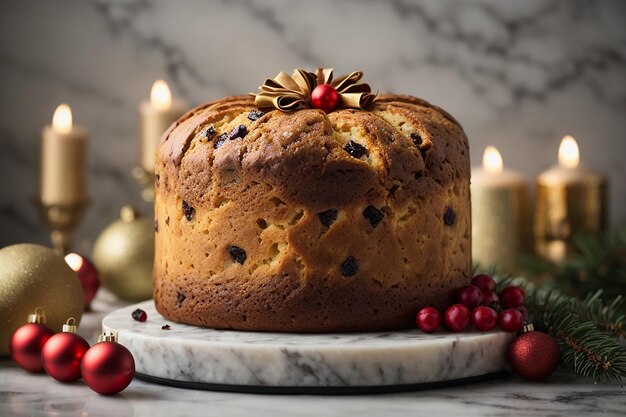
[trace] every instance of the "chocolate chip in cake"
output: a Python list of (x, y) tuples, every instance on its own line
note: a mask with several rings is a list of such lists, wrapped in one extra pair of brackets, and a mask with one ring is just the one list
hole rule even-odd
[(341, 272), (344, 277), (349, 277), (355, 275), (358, 271), (358, 265), (355, 258), (352, 256), (348, 256), (341, 266)]
[(372, 226), (376, 226), (384, 217), (384, 212), (371, 205), (370, 205), (365, 208), (363, 212), (363, 216), (368, 220)]
[(185, 217), (188, 221), (192, 220), (195, 213), (195, 209), (189, 205), (186, 201), (182, 200), (182, 207)]
[(214, 135), (215, 135), (216, 131), (213, 125), (212, 125), (208, 127), (205, 133), (206, 138), (210, 140), (211, 140)]
[(261, 117), (265, 115), (264, 111), (256, 110), (255, 111), (251, 111), (248, 116), (248, 119), (252, 121), (255, 121), (261, 118)]
[(423, 140), (419, 133), (410, 133), (410, 136), (413, 142), (416, 147), (420, 148), (423, 142)]
[(367, 153), (367, 148), (360, 144), (351, 140), (347, 142), (343, 149), (349, 154), (353, 157), (358, 159)]
[(156, 217), (154, 220), (154, 229), (155, 233), (158, 233), (159, 226), (158, 225), (158, 220)]
[(234, 140), (238, 138), (243, 138), (247, 135), (248, 131), (245, 125), (238, 125), (229, 133), (222, 133), (217, 139), (214, 144), (214, 148), (217, 149), (223, 145), (227, 140)]
[(170, 217), (168, 216), (165, 221), (166, 225), (169, 226), (170, 221)]
[(243, 265), (246, 260), (247, 256), (245, 250), (244, 250), (239, 247), (232, 245), (227, 247), (227, 249), (233, 261), (235, 262)]
[(453, 209), (449, 207), (447, 207), (444, 214), (444, 217), (443, 217), (445, 225), (450, 226), (451, 226), (455, 223), (456, 215)]
[(336, 219), (338, 215), (338, 210), (336, 209), (331, 209), (318, 213), (318, 217), (319, 217), (321, 223), (325, 226), (330, 227), (334, 222)]
[(247, 135), (248, 131), (245, 125), (239, 125), (233, 129), (230, 134), (229, 139), (232, 140), (239, 138), (243, 138)]
[(177, 291), (177, 298), (176, 303), (178, 307), (180, 307), (186, 298), (185, 294), (180, 291)]
[(214, 143), (214, 148), (217, 149), (223, 145), (225, 143), (229, 136), (228, 133), (223, 133), (219, 135), (217, 139)]

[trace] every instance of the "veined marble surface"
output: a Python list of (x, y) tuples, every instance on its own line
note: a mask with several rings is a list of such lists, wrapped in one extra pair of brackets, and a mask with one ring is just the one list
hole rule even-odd
[[(59, 417), (129, 417), (133, 416), (158, 417), (224, 416), (229, 417), (322, 416), (326, 417), (343, 416), (375, 417), (386, 416), (486, 416), (623, 416), (626, 412), (626, 388), (615, 385), (595, 385), (568, 372), (558, 371), (545, 382), (533, 383), (511, 376), (461, 386), (395, 394), (346, 396), (269, 395), (228, 393), (180, 389), (148, 383), (135, 379), (125, 391), (114, 397), (103, 397), (91, 391), (82, 380), (69, 384), (62, 384), (43, 374), (30, 374), (20, 369), (8, 359), (0, 357), (0, 416)], [(102, 289), (93, 304), (94, 311), (84, 314), (79, 331), (93, 343), (93, 337), (99, 330), (103, 315), (122, 304)]]
[[(416, 329), (392, 332), (317, 334), (294, 334), (214, 330), (170, 322), (158, 313), (152, 300), (118, 309), (103, 319), (103, 329), (117, 333), (119, 341), (133, 353), (138, 373), (177, 381), (260, 387), (337, 387), (388, 386), (445, 381), (483, 375), (507, 369), (505, 351), (515, 335), (500, 331), (484, 332), (466, 332), (458, 334), (439, 332), (428, 335)], [(144, 323), (132, 319), (131, 314), (136, 307), (145, 310), (148, 318)], [(170, 330), (161, 329), (167, 322)]]
[(165, 78), (173, 87), (174, 96), (195, 104), (229, 94), (252, 92), (268, 76), (298, 67), (334, 66), (338, 74), (360, 69), (375, 90), (413, 94), (446, 108), (462, 122), (470, 138), (472, 159), (477, 164), (486, 145), (495, 144), (501, 149), (506, 165), (524, 172), (529, 179), (555, 162), (560, 137), (572, 133), (579, 141), (583, 163), (608, 173), (611, 178), (611, 216), (614, 224), (626, 221), (626, 181), (624, 157), (626, 153), (626, 1), (386, 0), (274, 0), (171, 1), (127, 0), (30, 0), (0, 2), (0, 194), (0, 246), (23, 241), (47, 242), (47, 234), (30, 202), (37, 191), (40, 128), (49, 122), (56, 104), (67, 101), (74, 110), (75, 122), (90, 129), (89, 161), (90, 207), (78, 235), (78, 250), (88, 251), (98, 232), (116, 217), (121, 204), (134, 203), (147, 213), (151, 207), (140, 202), (139, 189), (129, 173), (138, 159), (138, 103), (148, 97), (151, 84), (156, 78)]
[(624, 387), (596, 385), (559, 370), (547, 382), (529, 383), (512, 376), (461, 386), (395, 394), (346, 396), (260, 395), (187, 390), (152, 384), (135, 379), (125, 391), (114, 397), (103, 397), (89, 390), (82, 380), (71, 384), (62, 384), (45, 375), (27, 374), (7, 359), (0, 359), (0, 416), (57, 417), (69, 416), (84, 417), (167, 417), (218, 416), (231, 417), (322, 416), (326, 417), (343, 416), (375, 417), (386, 416), (402, 417), (429, 416), (479, 416), (483, 417), (510, 416), (522, 417), (539, 416), (623, 416), (626, 412), (626, 392)]

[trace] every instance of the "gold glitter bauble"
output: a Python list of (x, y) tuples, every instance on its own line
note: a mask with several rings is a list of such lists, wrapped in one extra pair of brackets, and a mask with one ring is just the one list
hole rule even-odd
[(57, 254), (52, 250), (43, 246), (32, 244), (17, 244), (0, 249), (0, 355), (7, 355), (10, 338), (17, 328), (26, 323), (29, 315), (33, 313), (37, 307), (43, 308), (46, 318), (46, 323), (54, 332), (60, 332), (63, 325), (69, 317), (74, 317), (78, 322), (83, 314), (84, 305), (82, 288), (77, 275), (66, 263), (63, 257)]
[(154, 223), (140, 216), (132, 207), (126, 206), (121, 209), (121, 219), (112, 223), (103, 230), (94, 244), (92, 259), (98, 271), (102, 286), (120, 298), (132, 301), (139, 301), (148, 299), (152, 297), (152, 274), (154, 254)]

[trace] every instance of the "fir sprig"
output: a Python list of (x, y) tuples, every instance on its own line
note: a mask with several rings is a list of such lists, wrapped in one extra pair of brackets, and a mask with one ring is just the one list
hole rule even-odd
[(624, 298), (620, 295), (616, 297), (612, 300), (605, 304), (601, 298), (603, 291), (599, 290), (594, 293), (590, 293), (582, 302), (584, 309), (580, 312), (582, 317), (587, 320), (592, 321), (602, 330), (622, 339), (626, 337), (626, 315), (623, 314), (624, 308)]
[(561, 365), (596, 382), (623, 382), (626, 378), (626, 351), (619, 341), (624, 333), (625, 316), (618, 312), (623, 302), (621, 296), (605, 304), (601, 299), (601, 291), (589, 295), (583, 300), (567, 296), (557, 289), (543, 290), (535, 287), (527, 281), (519, 278), (502, 280), (499, 284), (499, 288), (509, 285), (520, 285), (526, 290), (526, 303), (531, 319), (537, 327), (545, 329), (555, 338), (561, 349)]
[[(569, 294), (575, 295), (581, 298), (587, 294), (602, 289), (603, 291), (602, 298), (606, 300), (614, 298), (626, 292), (626, 225), (606, 232), (599, 236), (584, 234), (577, 235), (575, 239), (576, 256), (558, 264), (549, 262), (537, 257), (525, 257), (523, 268), (526, 276), (534, 280), (547, 281)], [(622, 304), (622, 312), (626, 312), (626, 305)]]

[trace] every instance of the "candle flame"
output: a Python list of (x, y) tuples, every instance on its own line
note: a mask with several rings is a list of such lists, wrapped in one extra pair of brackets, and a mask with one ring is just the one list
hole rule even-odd
[(83, 262), (83, 258), (79, 255), (75, 253), (70, 253), (65, 256), (65, 260), (72, 270), (77, 271), (79, 271), (82, 266)]
[(563, 138), (559, 147), (558, 154), (558, 159), (560, 166), (565, 168), (574, 169), (578, 167), (579, 163), (579, 149), (576, 140), (572, 136), (568, 135)]
[(484, 170), (489, 173), (494, 174), (500, 174), (503, 170), (503, 160), (501, 155), (497, 148), (493, 146), (487, 146), (484, 152), (482, 161)]
[(59, 133), (63, 134), (67, 134), (71, 132), (73, 124), (71, 108), (66, 104), (60, 104), (56, 109), (53, 115), (52, 124), (53, 130)]
[(171, 107), (172, 99), (171, 92), (169, 87), (167, 83), (163, 80), (158, 80), (154, 82), (151, 91), (151, 102), (152, 106), (159, 110), (167, 110)]

